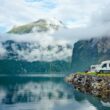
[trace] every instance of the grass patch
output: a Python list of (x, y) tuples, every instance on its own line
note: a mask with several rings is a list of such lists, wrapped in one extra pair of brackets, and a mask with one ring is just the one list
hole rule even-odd
[(110, 77), (110, 73), (99, 73), (101, 74), (97, 74), (97, 76), (105, 76), (103, 77), (107, 76)]
[(89, 75), (98, 76), (106, 76), (110, 77), (110, 73), (100, 73), (92, 72), (88, 73), (84, 72), (78, 72), (77, 74), (85, 75)]
[(95, 72), (85, 73), (87, 72), (79, 72), (76, 74), (87, 75), (97, 75), (97, 73)]

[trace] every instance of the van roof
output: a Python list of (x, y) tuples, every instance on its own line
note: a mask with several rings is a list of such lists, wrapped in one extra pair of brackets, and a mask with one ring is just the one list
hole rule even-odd
[(102, 63), (110, 63), (110, 60), (105, 60), (107, 61), (103, 61)]
[(91, 65), (91, 67), (94, 67), (95, 65), (95, 67), (100, 65), (98, 64), (94, 65)]

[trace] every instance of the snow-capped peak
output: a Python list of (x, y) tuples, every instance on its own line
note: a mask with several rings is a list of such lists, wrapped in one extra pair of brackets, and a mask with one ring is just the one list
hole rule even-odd
[(60, 27), (66, 27), (63, 23), (63, 22), (54, 18), (50, 18), (52, 19), (45, 19), (48, 25), (49, 24), (50, 25), (51, 24), (56, 25)]
[(34, 33), (32, 32), (36, 33), (34, 32), (40, 32), (47, 33), (45, 32), (49, 33), (53, 33), (60, 29), (67, 27), (60, 21), (54, 18), (49, 19), (47, 18), (44, 19), (40, 19), (34, 22), (24, 25), (16, 27), (14, 27), (11, 31), (10, 29), (9, 33), (20, 34)]
[[(32, 32), (45, 32), (45, 31), (51, 34), (57, 31), (58, 30), (63, 28), (66, 28), (66, 26), (63, 24), (62, 21), (60, 21), (54, 18), (51, 18), (51, 19), (48, 18), (47, 19), (45, 18), (45, 19), (40, 19), (35, 22), (34, 22), (35, 24), (39, 25), (39, 26), (35, 26), (33, 27)], [(40, 28), (39, 26), (41, 26)], [(43, 26), (45, 26), (43, 27)], [(44, 28), (45, 27), (45, 29)], [(44, 31), (44, 30), (46, 30)], [(41, 28), (42, 27), (42, 28)], [(44, 30), (43, 29), (44, 29)]]

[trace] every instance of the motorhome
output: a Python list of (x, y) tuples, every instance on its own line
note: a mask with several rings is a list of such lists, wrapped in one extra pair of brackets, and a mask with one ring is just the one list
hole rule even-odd
[(101, 64), (95, 65), (91, 65), (89, 73), (90, 72), (95, 72), (108, 73), (109, 72), (110, 74), (110, 60), (105, 61), (101, 62)]
[(89, 72), (97, 72), (97, 67), (98, 69), (99, 65), (91, 65)]

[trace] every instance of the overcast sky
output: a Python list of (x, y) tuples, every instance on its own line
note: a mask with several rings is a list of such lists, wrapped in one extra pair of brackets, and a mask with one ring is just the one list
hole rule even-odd
[[(63, 22), (70, 27), (74, 28), (74, 32), (72, 33), (71, 33), (70, 37), (74, 35), (77, 37), (78, 36), (85, 36), (89, 35), (96, 36), (102, 35), (108, 32), (109, 32), (110, 25), (110, 0), (0, 0), (0, 32), (5, 32), (9, 29), (16, 25), (18, 25), (28, 23), (34, 21), (35, 21), (40, 18), (55, 18), (62, 21)], [(68, 31), (69, 33), (71, 32), (69, 31)], [(87, 32), (88, 30), (88, 34)]]

